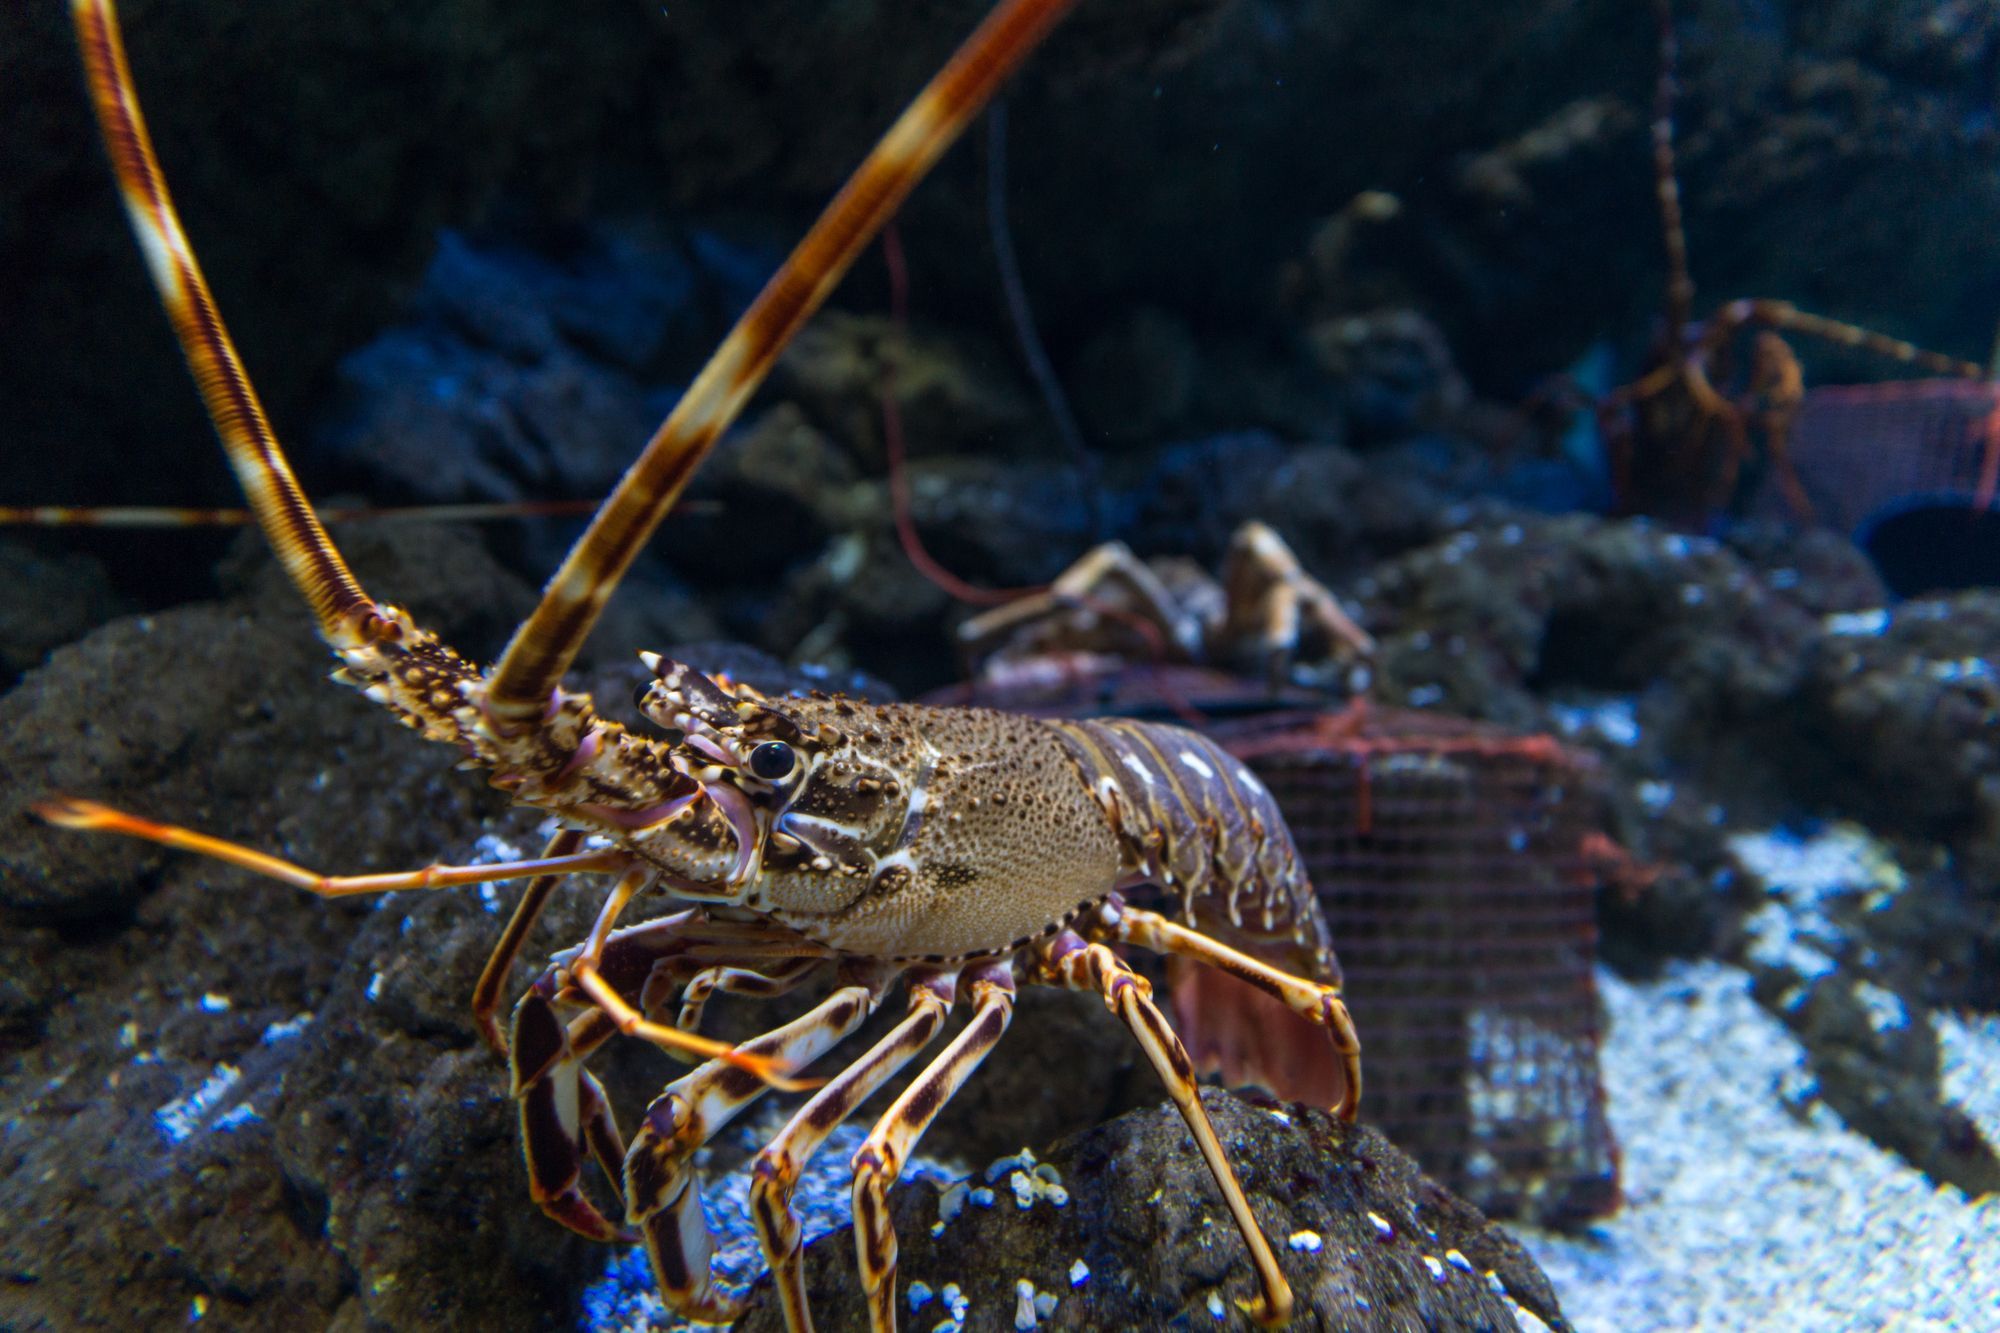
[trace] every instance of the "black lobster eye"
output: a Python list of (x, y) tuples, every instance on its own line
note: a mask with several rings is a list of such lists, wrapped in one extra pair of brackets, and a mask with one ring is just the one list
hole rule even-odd
[(655, 683), (651, 680), (647, 680), (637, 687), (633, 696), (633, 701), (636, 708), (643, 712), (649, 696)]
[(754, 775), (767, 781), (777, 781), (788, 775), (795, 765), (795, 755), (790, 746), (782, 742), (768, 742), (759, 745), (751, 752), (749, 766)]

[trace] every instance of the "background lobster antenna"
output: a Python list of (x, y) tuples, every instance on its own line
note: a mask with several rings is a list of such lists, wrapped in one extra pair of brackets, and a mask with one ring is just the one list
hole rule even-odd
[(1659, 32), (1659, 67), (1654, 100), (1652, 131), (1655, 181), (1668, 268), (1666, 296), (1668, 346), (1681, 347), (1692, 316), (1694, 288), (1689, 268), (1687, 246), (1676, 172), (1673, 115), (1677, 75), (1677, 40), (1671, 0), (1654, 0)]
[(285, 571), (309, 603), (323, 636), (338, 649), (366, 643), (376, 622), (376, 608), (342, 560), (293, 475), (237, 353), (180, 223), (142, 118), (112, 0), (73, 0), (72, 10), (93, 103), (122, 197), (161, 299), (231, 465), (255, 515)]
[(721, 434), (731, 424), (797, 329), (822, 303), (902, 201), (1004, 80), (1070, 8), (1074, 0), (1003, 0), (890, 128), (738, 322), (612, 493), (547, 587), (537, 608), (517, 632), (490, 675), (485, 707), (496, 723), (522, 725), (535, 721), (625, 572)]

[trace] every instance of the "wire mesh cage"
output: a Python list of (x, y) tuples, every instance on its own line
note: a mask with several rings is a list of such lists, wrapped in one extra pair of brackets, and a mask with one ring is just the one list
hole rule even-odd
[[(1814, 388), (1806, 395), (1792, 430), (1791, 463), (1816, 520), (1844, 533), (1860, 533), (1872, 518), (1911, 504), (1957, 504), (1980, 510), (1992, 506), (2000, 476), (2000, 397), (1991, 383), (1939, 379)], [(1767, 472), (1751, 508), (1759, 515), (1781, 519), (1798, 518), (1776, 477)]]
[[(1611, 1211), (1618, 1203), (1618, 1160), (1599, 1077), (1599, 1012), (1594, 980), (1596, 890), (1610, 845), (1592, 759), (1545, 736), (1524, 736), (1461, 718), (1354, 703), (1338, 709), (1302, 704), (1210, 673), (1153, 669), (1072, 682), (1064, 699), (1044, 685), (1024, 710), (1052, 714), (1124, 712), (1195, 724), (1255, 769), (1282, 807), (1325, 911), (1346, 977), (1346, 995), (1366, 1047), (1364, 1113), (1442, 1182), (1492, 1215), (1570, 1226)], [(1024, 702), (989, 688), (955, 700), (1008, 708)]]

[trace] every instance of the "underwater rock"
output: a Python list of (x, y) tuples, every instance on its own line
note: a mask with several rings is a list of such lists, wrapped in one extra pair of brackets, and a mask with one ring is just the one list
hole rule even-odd
[(1990, 982), (1980, 983), (1975, 952), (1982, 933), (1990, 950), (1993, 924), (1945, 873), (1912, 877), (1900, 864), (1892, 848), (1845, 821), (1799, 833), (1781, 830), (1732, 837), (1731, 850), (1764, 887), (1763, 899), (1745, 919), (1736, 950), (1753, 979), (1752, 994), (1805, 1048), (1810, 1081), (1784, 1090), (1790, 1110), (1803, 1116), (1819, 1101), (1860, 1132), (1939, 1182), (1953, 1184), (1973, 1196), (2000, 1191), (2000, 1155), (1967, 1113), (1945, 1097), (1935, 1006), (1993, 1005)]
[[(359, 723), (376, 711), (352, 692), (325, 683), (333, 664), (295, 592), (260, 551), (247, 587), (231, 602), (194, 604), (153, 615), (118, 619), (55, 654), (0, 700), (0, 765), (25, 779), (8, 784), (0, 798), (0, 903), (33, 921), (108, 928), (119, 922), (171, 854), (152, 846), (117, 837), (86, 837), (48, 827), (26, 814), (27, 803), (60, 793), (104, 801), (151, 817), (244, 837), (293, 839), (298, 805), (328, 802), (317, 786), (328, 771), (327, 737), (360, 736), (347, 744), (359, 781), (374, 762), (393, 773), (399, 728)], [(532, 602), (530, 591), (494, 566), (472, 538), (442, 529), (405, 527), (356, 533), (346, 544), (354, 568), (468, 651), (490, 650)], [(334, 861), (348, 860), (357, 844), (401, 846), (400, 821), (464, 810), (446, 791), (389, 798), (372, 814), (348, 811), (349, 838), (324, 844)], [(294, 854), (309, 860), (309, 846), (293, 842)], [(224, 812), (233, 830), (215, 827)]]
[(1990, 884), (2000, 877), (2000, 660), (2000, 593), (1981, 590), (1831, 618), (1806, 659), (1800, 699), (1803, 729), (1823, 746), (1828, 759), (1820, 768), (1830, 800), (1873, 824), (1945, 842), (1963, 855), (1969, 880)]
[(1482, 522), (1377, 569), (1354, 586), (1381, 649), (1376, 658), (1380, 698), (1498, 721), (1524, 731), (1548, 731), (1591, 746), (1606, 760), (1618, 840), (1658, 870), (1643, 888), (1607, 896), (1603, 920), (1605, 953), (1627, 967), (1649, 969), (1663, 957), (1705, 951), (1739, 902), (1728, 891), (1731, 862), (1722, 841), (1728, 830), (1768, 822), (1798, 808), (1797, 778), (1773, 757), (1790, 752), (1795, 693), (1808, 646), (1821, 634), (1820, 620), (1792, 598), (1798, 580), (1767, 579), (1734, 552), (1709, 539), (1684, 536), (1643, 521), (1522, 516)]
[(1405, 308), (1339, 315), (1313, 324), (1304, 334), (1321, 369), (1336, 382), (1346, 403), (1353, 437), (1360, 442), (1447, 428), (1468, 403), (1470, 390), (1456, 367), (1441, 330), (1420, 312)]
[[(1276, 309), (1273, 278), (1321, 221), (1364, 192), (1394, 192), (1401, 209), (1336, 298), (1348, 313), (1404, 304), (1438, 321), (1474, 383), (1512, 398), (1612, 328), (1636, 338), (1661, 278), (1643, 129), (1653, 81), (1652, 17), (1629, 6), (1537, 0), (1421, 11), (1373, 0), (1330, 8), (1281, 0), (1160, 0), (1077, 12), (1011, 92), (1014, 151), (1006, 200), (1029, 293), (1058, 365), (1135, 300), (1182, 314), (1208, 366), (1212, 342), (1280, 342), (1297, 319)], [(193, 236), (281, 427), (309, 410), (337, 361), (387, 321), (446, 227), (503, 226), (519, 236), (553, 235), (616, 210), (679, 222), (727, 207), (766, 235), (791, 236), (986, 4), (774, 4), (754, 26), (700, 10), (607, 12), (579, 25), (567, 7), (456, 0), (419, 14), (374, 0), (332, 11), (285, 1), (246, 21), (152, 5), (129, 6), (138, 79)], [(1964, 293), (1981, 290), (1996, 193), (1986, 168), (1995, 141), (1981, 92), (1988, 31), (1975, 11), (1906, 0), (1827, 13), (1790, 5), (1751, 17), (1706, 0), (1683, 10), (1682, 176), (1704, 294), (1788, 296), (1934, 343), (1983, 345), (1986, 317)], [(73, 41), (59, 8), (0, 9), (6, 84), (31, 108), (0, 148), (0, 259), (27, 278), (4, 331), (11, 451), (0, 490), (40, 500), (157, 499), (208, 435), (139, 272), (80, 92)], [(905, 216), (912, 293), (920, 309), (991, 338), (1002, 330), (976, 153), (960, 150)], [(215, 468), (185, 500), (220, 497)], [(872, 304), (880, 270), (863, 261)]]
[(0, 584), (9, 594), (0, 604), (0, 691), (11, 687), (23, 671), (41, 663), (52, 649), (72, 641), (117, 613), (120, 603), (102, 562), (83, 553), (41, 554), (25, 544), (0, 543)]
[(1093, 543), (1090, 513), (1075, 470), (1066, 463), (1000, 460), (974, 454), (927, 460), (910, 467), (911, 514), (927, 549), (958, 576), (984, 586), (1017, 588), (1047, 583)]
[(334, 406), (315, 439), (316, 459), (377, 497), (397, 496), (437, 502), (533, 500), (602, 495), (636, 455), (664, 411), (636, 377), (656, 365), (659, 348), (677, 328), (696, 327), (697, 276), (690, 262), (671, 245), (601, 244), (566, 263), (507, 247), (478, 247), (447, 231), (410, 307), (408, 322), (386, 331), (342, 361)]
[[(940, 1227), (940, 1190), (927, 1181), (900, 1190), (890, 1199), (899, 1237), (898, 1305), (914, 1328), (949, 1319), (972, 1331), (1036, 1327), (1082, 1329), (1230, 1326), (1257, 1290), (1245, 1249), (1177, 1110), (1164, 1102), (1061, 1141), (1020, 1175), (1055, 1179), (1068, 1194), (1061, 1204), (1032, 1188), (1018, 1201), (1004, 1162), (995, 1165), (992, 1204), (964, 1203)], [(1345, 1125), (1317, 1110), (1204, 1088), (1201, 1096), (1299, 1301), (1293, 1328), (1515, 1329), (1522, 1308), (1548, 1329), (1567, 1329), (1553, 1289), (1524, 1250), (1505, 1232), (1419, 1174), (1416, 1165), (1367, 1125)], [(807, 1287), (820, 1328), (866, 1328), (851, 1237), (844, 1229), (818, 1238), (806, 1250)], [(754, 1289), (752, 1309), (737, 1327), (751, 1333), (783, 1328), (767, 1281)]]
[[(291, 589), (260, 573), (230, 600), (115, 622), (56, 654), (5, 699), (12, 771), (37, 775), (10, 788), (5, 879), (11, 923), (51, 921), (61, 929), (0, 931), (0, 974), (37, 979), (38, 989), (1, 996), (10, 1047), (0, 1151), (15, 1210), (44, 1224), (7, 1228), (0, 1250), (12, 1327), (167, 1326), (211, 1315), (234, 1327), (273, 1328), (362, 1316), (403, 1327), (462, 1310), (489, 1327), (530, 1327), (580, 1279), (583, 1249), (543, 1226), (522, 1197), (504, 1069), (474, 1043), (464, 999), (500, 924), (501, 900), (470, 891), (331, 903), (216, 863), (109, 836), (60, 833), (25, 818), (18, 803), (62, 790), (247, 842), (330, 872), (401, 869), (475, 852), (481, 836), (532, 837), (476, 779), (448, 780), (451, 758), (324, 678), (330, 661)], [(529, 596), (461, 534), (417, 528), (356, 533), (347, 544), (358, 574), (452, 638)], [(552, 931), (582, 932), (593, 906), (581, 895), (559, 904)], [(499, 591), (500, 607), (464, 609), (459, 597)]]
[(836, 537), (815, 560), (788, 573), (776, 593), (726, 610), (729, 627), (783, 658), (820, 662), (836, 670), (856, 668), (878, 674), (906, 694), (953, 673), (949, 644), (940, 627), (953, 607), (949, 596), (912, 566), (892, 536), (881, 530), (868, 533), (852, 532)]
[(1543, 723), (1536, 695), (1649, 691), (1672, 710), (1668, 728), (1718, 732), (1730, 723), (1754, 719), (1787, 694), (1796, 681), (1801, 650), (1818, 634), (1818, 622), (1715, 541), (1677, 534), (1645, 522), (1574, 516), (1483, 522), (1374, 571), (1356, 590), (1369, 608), (1368, 626), (1380, 643), (1381, 687), (1391, 701), (1421, 689), (1426, 704), (1531, 730)]
[(1007, 453), (1042, 424), (1005, 355), (978, 340), (925, 327), (907, 327), (887, 317), (828, 310), (803, 327), (774, 370), (775, 386), (872, 471), (879, 473), (885, 462), (883, 393), (892, 392), (901, 417), (907, 457), (970, 452)]
[(1196, 337), (1184, 321), (1157, 307), (1141, 306), (1119, 316), (1085, 341), (1077, 354), (1074, 375), (1076, 405), (1093, 440), (1127, 448), (1157, 443), (1180, 425), (1192, 402), (1203, 371)]
[(1264, 521), (1281, 534), (1311, 573), (1329, 580), (1435, 539), (1447, 531), (1443, 497), (1422, 479), (1370, 467), (1339, 443), (1316, 441), (1290, 446), (1265, 431), (1238, 431), (1168, 445), (1154, 453), (1132, 492), (1129, 542), (1141, 552), (1189, 556), (1211, 567), (1219, 565), (1232, 534), (1246, 520)]
[(1964, 1110), (1945, 1101), (1940, 1078), (1940, 1043), (1931, 1013), (1845, 967), (1831, 975), (1806, 979), (1781, 966), (1756, 969), (1753, 995), (1794, 1032), (1807, 1052), (1807, 1067), (1816, 1084), (1803, 1095), (1822, 1101), (1851, 1128), (1902, 1157), (1938, 1183), (1954, 1185), (1973, 1197), (2000, 1192), (2000, 1155)]
[(858, 482), (859, 471), (848, 451), (810, 423), (797, 405), (782, 402), (722, 440), (690, 485), (689, 499), (702, 501), (664, 523), (652, 544), (690, 577), (721, 584), (769, 583), (788, 568), (816, 556), (829, 538), (868, 521), (881, 507), (870, 489)]

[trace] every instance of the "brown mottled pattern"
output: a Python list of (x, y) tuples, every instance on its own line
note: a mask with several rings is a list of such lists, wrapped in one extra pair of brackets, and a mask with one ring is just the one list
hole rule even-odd
[[(841, 746), (822, 758), (804, 797), (830, 809), (839, 798), (815, 792), (821, 783), (852, 783), (871, 776), (900, 776), (896, 797), (884, 801), (853, 844), (865, 848), (874, 868), (862, 874), (767, 873), (754, 905), (796, 929), (852, 955), (904, 959), (965, 958), (1000, 953), (1035, 936), (1113, 888), (1120, 874), (1120, 852), (1111, 830), (1059, 738), (1047, 724), (1008, 713), (907, 705), (861, 707), (835, 721), (839, 701), (785, 701), (785, 708), (803, 720), (817, 720), (816, 709), (843, 731)], [(815, 834), (810, 823), (785, 826), (809, 841)], [(922, 818), (908, 817), (912, 803), (922, 811)]]
[(1005, 78), (1064, 14), (1074, 0), (1008, 0), (997, 7), (894, 124), (746, 312), (627, 473), (551, 582), (540, 605), (516, 634), (493, 673), (488, 707), (504, 722), (532, 720), (574, 657), (616, 585), (714, 443), (733, 420), (790, 338), (832, 291), (855, 258)]
[(339, 647), (359, 642), (372, 605), (325, 533), (290, 470), (189, 247), (143, 122), (111, 0), (75, 0), (72, 7), (93, 103), (123, 197), (163, 303), (226, 452), (260, 524), (290, 577), (309, 602), (324, 635)]

